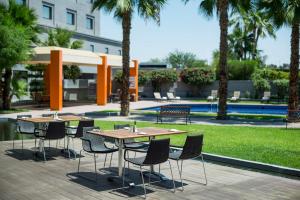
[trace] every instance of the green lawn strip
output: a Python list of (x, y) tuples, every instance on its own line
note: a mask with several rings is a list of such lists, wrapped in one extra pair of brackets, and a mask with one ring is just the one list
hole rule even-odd
[[(300, 129), (294, 129), (275, 128), (255, 127), (222, 126), (200, 125), (162, 124), (158, 124), (147, 122), (138, 122), (137, 127), (160, 127), (170, 129), (176, 129), (188, 131), (188, 134), (192, 134), (203, 133), (205, 136), (204, 152), (237, 158), (284, 166), (300, 169)], [(105, 130), (112, 129), (114, 124), (125, 124), (129, 122), (105, 121), (96, 120), (96, 125)], [(171, 144), (177, 146), (182, 146), (185, 140), (185, 135), (177, 135), (175, 136), (171, 136)]]
[(14, 108), (13, 109), (7, 110), (0, 110), (0, 114), (10, 114), (14, 113), (25, 112), (30, 111), (28, 109)]
[[(229, 119), (239, 119), (244, 120), (242, 119), (257, 120), (274, 120), (274, 119), (278, 120), (285, 119), (286, 116), (284, 115), (277, 115), (257, 114), (242, 114), (230, 113), (227, 115), (231, 118)], [(157, 114), (157, 112), (155, 111), (143, 110), (131, 110), (131, 114), (143, 115), (147, 115), (156, 116)], [(217, 114), (216, 113), (198, 112), (192, 112), (191, 115), (193, 117), (216, 117)], [(105, 114), (109, 115), (109, 113), (114, 113), (121, 112), (118, 110), (105, 110), (101, 111), (98, 111), (90, 113), (91, 114), (98, 115), (96, 114), (102, 115), (100, 114)]]

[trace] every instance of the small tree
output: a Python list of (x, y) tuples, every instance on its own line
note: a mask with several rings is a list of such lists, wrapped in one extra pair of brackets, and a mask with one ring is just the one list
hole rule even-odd
[(182, 68), (180, 69), (187, 67), (191, 67), (196, 60), (196, 55), (192, 53), (188, 52), (184, 52), (176, 50), (175, 52), (171, 52), (166, 59), (167, 61), (172, 67), (177, 68)]
[(274, 80), (273, 83), (276, 88), (277, 92), (277, 97), (280, 99), (284, 99), (284, 97), (288, 94), (289, 80), (283, 79), (276, 79), (278, 80)]
[(256, 95), (257, 97), (261, 97), (262, 93), (265, 91), (269, 91), (271, 87), (269, 81), (256, 74), (253, 74), (252, 77), (253, 85), (256, 91)]
[(178, 76), (175, 70), (156, 70), (151, 72), (151, 76), (150, 78), (153, 88), (154, 91), (161, 91), (161, 87), (163, 84), (172, 83), (176, 82), (178, 78)]

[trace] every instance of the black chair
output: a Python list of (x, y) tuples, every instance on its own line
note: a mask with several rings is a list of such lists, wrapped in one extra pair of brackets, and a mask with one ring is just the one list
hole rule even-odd
[(83, 128), (86, 127), (94, 127), (94, 120), (80, 120), (78, 126), (68, 126), (66, 129), (66, 134), (68, 138), (67, 143), (67, 148), (69, 156), (70, 159), (70, 151), (69, 147), (70, 139), (71, 137), (73, 144), (74, 157), (76, 160), (76, 154), (74, 146), (74, 138), (81, 138), (83, 135)]
[[(205, 185), (207, 185), (207, 179), (205, 169), (202, 152), (203, 140), (203, 135), (201, 134), (202, 135), (187, 136), (185, 143), (182, 149), (183, 150), (176, 151), (169, 154), (169, 158), (173, 160), (177, 161), (177, 165), (181, 181), (182, 186), (182, 190), (184, 190), (183, 186), (182, 175), (182, 170), (183, 160), (192, 159), (199, 157), (201, 157), (202, 161), (203, 168), (204, 172), (205, 180)], [(181, 159), (181, 168), (179, 168), (179, 162)]]
[[(129, 149), (133, 151), (140, 152), (147, 152), (147, 148), (149, 147), (149, 144), (144, 143), (140, 142), (137, 142), (133, 139), (125, 139), (123, 143), (123, 145), (125, 149)], [(121, 125), (114, 125), (114, 130), (123, 129), (127, 127), (130, 128), (130, 124), (123, 124)], [(118, 145), (117, 143), (116, 145)]]
[[(46, 161), (45, 144), (45, 140), (56, 140), (63, 139), (65, 136), (65, 124), (64, 122), (60, 122), (54, 121), (56, 122), (49, 122), (47, 129), (35, 129), (44, 132), (44, 135), (36, 134), (34, 135), (41, 140), (42, 149), (43, 151), (44, 161)], [(37, 133), (37, 131), (34, 132)]]
[[(35, 134), (35, 127), (33, 123), (20, 120), (22, 118), (30, 118), (33, 116), (31, 115), (17, 115), (16, 132), (16, 134), (20, 134), (21, 135), (22, 145), (22, 153), (23, 151), (24, 141), (23, 135), (29, 135), (34, 136)], [(14, 148), (14, 138), (16, 137), (13, 137), (13, 150)], [(35, 142), (36, 144), (36, 141)]]
[[(142, 169), (143, 166), (149, 166), (158, 165), (166, 162), (167, 160), (169, 163), (169, 165), (171, 173), (173, 183), (174, 193), (175, 191), (175, 183), (173, 178), (173, 174), (171, 166), (171, 164), (168, 158), (169, 156), (169, 149), (170, 139), (168, 138), (169, 139), (151, 140), (149, 146), (145, 156), (141, 157), (133, 158), (126, 157), (126, 151), (129, 151), (125, 149), (124, 156), (123, 179), (123, 188), (124, 186), (125, 170), (125, 166), (126, 162), (131, 163), (140, 167), (140, 172), (142, 179), (144, 189), (145, 199), (146, 197), (146, 191), (143, 174)], [(150, 177), (149, 179), (149, 185), (150, 183)], [(150, 175), (151, 177), (151, 173), (150, 171)]]
[[(99, 135), (94, 134), (87, 132), (95, 129), (99, 129), (99, 127), (84, 127), (83, 130), (83, 137), (81, 137), (82, 143), (82, 149), (81, 151), (80, 149), (80, 153), (77, 171), (79, 173), (82, 150), (86, 152), (86, 153), (93, 154), (94, 160), (95, 171), (96, 177), (96, 183), (97, 181), (97, 171), (96, 158), (96, 154), (107, 154), (111, 153), (118, 151), (118, 149), (116, 148), (110, 148), (106, 146), (105, 142), (105, 138)], [(111, 159), (110, 161), (110, 167), (111, 165)]]

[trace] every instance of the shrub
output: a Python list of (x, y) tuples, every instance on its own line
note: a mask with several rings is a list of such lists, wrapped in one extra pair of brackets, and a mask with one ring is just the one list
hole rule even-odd
[(250, 79), (252, 74), (254, 73), (255, 69), (259, 67), (259, 62), (255, 60), (245, 60), (241, 61), (237, 60), (229, 60), (228, 63), (228, 68), (229, 80), (248, 80)]
[(117, 71), (114, 77), (114, 81), (115, 81), (120, 84), (122, 83), (122, 71)]
[(215, 79), (215, 74), (213, 70), (212, 69), (200, 68), (188, 68), (190, 69), (185, 69), (181, 72), (180, 76), (183, 82), (190, 85), (194, 85), (199, 86), (206, 85), (212, 83)]
[(278, 80), (274, 80), (273, 83), (276, 88), (277, 92), (277, 97), (281, 99), (283, 99), (288, 92), (289, 84), (289, 80), (283, 79), (276, 79)]
[(263, 69), (256, 69), (254, 73), (257, 76), (259, 76), (265, 79), (270, 80), (287, 79), (289, 78), (289, 73), (281, 70), (275, 69), (265, 68), (261, 68)]
[(150, 72), (144, 71), (139, 71), (138, 80), (138, 84), (141, 86), (145, 85), (146, 83), (150, 81), (151, 76)]
[(167, 70), (160, 70), (152, 71), (150, 77), (150, 78), (154, 91), (160, 91), (163, 84), (169, 83), (173, 83), (177, 81), (178, 77), (177, 72), (175, 70), (171, 70), (169, 69)]
[(257, 96), (261, 96), (262, 92), (267, 91), (269, 91), (271, 87), (269, 81), (265, 79), (258, 74), (253, 74), (252, 77), (253, 85), (256, 91)]

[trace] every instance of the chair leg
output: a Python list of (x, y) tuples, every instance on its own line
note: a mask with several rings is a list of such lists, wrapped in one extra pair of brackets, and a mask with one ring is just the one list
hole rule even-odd
[(42, 146), (43, 150), (44, 162), (46, 161), (46, 157), (45, 148), (44, 140), (42, 140)]
[(49, 140), (49, 151), (50, 149), (50, 138)]
[(181, 162), (181, 170), (179, 167), (179, 160), (175, 161), (177, 162), (177, 165), (178, 169), (181, 182), (182, 190), (183, 191), (184, 190), (182, 178), (182, 171), (183, 159)]
[(146, 190), (144, 180), (142, 169), (142, 166), (140, 166), (140, 172), (142, 180), (144, 191), (144, 195), (146, 200)]
[(21, 134), (22, 144), (22, 154), (23, 152), (23, 134)]
[(73, 146), (74, 158), (76, 161), (76, 154), (74, 142), (74, 138), (72, 138)]
[(204, 172), (205, 180), (205, 185), (207, 185), (207, 178), (205, 168), (204, 160), (203, 159), (203, 155), (201, 154), (202, 163)]
[(111, 155), (109, 167), (111, 167), (112, 160), (113, 154), (112, 152)]
[(70, 160), (70, 149), (69, 148), (70, 138), (68, 136), (67, 141), (67, 149), (69, 158)]
[(77, 173), (79, 173), (80, 164), (81, 158), (81, 154), (82, 150), (80, 150), (79, 160), (77, 169)]
[(104, 167), (105, 168), (107, 156), (107, 154), (105, 154)]
[(98, 183), (97, 171), (96, 160), (96, 156), (94, 152), (94, 161), (95, 171), (96, 179), (96, 183)]
[(171, 174), (173, 185), (173, 191), (175, 194), (175, 183), (173, 175), (172, 168), (170, 160), (168, 160)]
[(122, 177), (122, 185), (124, 188), (125, 182), (125, 169), (126, 161), (124, 160), (123, 170)]

